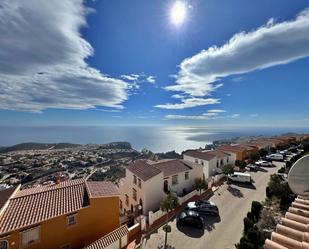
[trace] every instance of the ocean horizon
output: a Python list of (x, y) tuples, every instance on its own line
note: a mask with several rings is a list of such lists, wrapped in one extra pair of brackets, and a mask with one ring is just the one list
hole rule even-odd
[(211, 144), (214, 140), (229, 139), (239, 137), (273, 136), (291, 132), (300, 133), (309, 133), (309, 128), (289, 128), (283, 127), (279, 128), (269, 127), (225, 127), (218, 128), (210, 127), (188, 126), (63, 126), (19, 127), (0, 127), (0, 146), (11, 146), (20, 143), (30, 142), (51, 143), (58, 143), (63, 142), (81, 144), (103, 144), (111, 142), (123, 141), (130, 142), (133, 148), (137, 150), (148, 149), (156, 153), (161, 152), (165, 152), (174, 150), (179, 153), (187, 149), (194, 149), (203, 147), (207, 144)]

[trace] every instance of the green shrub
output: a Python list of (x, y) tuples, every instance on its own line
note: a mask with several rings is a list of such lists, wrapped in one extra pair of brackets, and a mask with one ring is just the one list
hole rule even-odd
[(250, 243), (251, 244), (252, 244), (254, 249), (258, 249), (260, 244), (262, 243), (261, 239), (259, 238), (261, 238), (261, 234), (260, 233), (256, 227), (254, 227), (249, 229), (246, 235), (247, 238)]
[(268, 199), (269, 197), (269, 200), (272, 196), (271, 191), (270, 193), (270, 189), (267, 185), (266, 190), (266, 195)]
[(278, 171), (278, 173), (285, 173), (285, 167), (281, 167)]
[(258, 221), (259, 220), (261, 211), (263, 207), (261, 203), (257, 201), (253, 201), (252, 200), (251, 211), (254, 216), (256, 221)]
[(254, 223), (256, 220), (254, 214), (252, 212), (248, 212), (247, 214), (247, 218), (249, 219)]
[(246, 217), (244, 219), (244, 234), (246, 234), (250, 228), (252, 228), (254, 224), (254, 222), (250, 219)]
[(238, 249), (254, 249), (254, 246), (249, 242), (251, 241), (248, 241), (246, 237), (242, 237), (240, 240), (240, 242), (234, 246)]

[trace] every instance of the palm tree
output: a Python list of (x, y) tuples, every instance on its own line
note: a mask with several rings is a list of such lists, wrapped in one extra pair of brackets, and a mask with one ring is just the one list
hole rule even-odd
[(195, 189), (199, 191), (200, 193), (201, 196), (201, 191), (207, 189), (208, 187), (208, 185), (205, 179), (200, 178), (196, 178), (195, 181), (194, 185)]
[(170, 193), (171, 194), (168, 194), (166, 198), (161, 201), (160, 206), (161, 210), (167, 212), (167, 218), (166, 223), (163, 227), (163, 229), (165, 232), (165, 236), (164, 249), (166, 249), (167, 243), (167, 235), (170, 231), (171, 233), (171, 227), (172, 226), (168, 225), (169, 216), (169, 212), (176, 208), (178, 205), (178, 201), (177, 196), (174, 195)]

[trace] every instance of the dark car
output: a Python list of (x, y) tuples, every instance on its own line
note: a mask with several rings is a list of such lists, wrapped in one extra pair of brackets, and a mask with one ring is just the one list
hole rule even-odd
[(254, 164), (250, 164), (246, 166), (246, 169), (249, 171), (258, 171), (259, 167), (259, 166)]
[(202, 201), (190, 202), (187, 205), (187, 210), (197, 211), (197, 212), (206, 214), (219, 215), (219, 211), (217, 206), (212, 202), (207, 200), (200, 200)]
[(182, 226), (186, 225), (199, 228), (203, 228), (204, 226), (204, 222), (203, 218), (198, 214), (200, 213), (190, 210), (185, 210), (178, 215), (177, 220), (177, 225)]

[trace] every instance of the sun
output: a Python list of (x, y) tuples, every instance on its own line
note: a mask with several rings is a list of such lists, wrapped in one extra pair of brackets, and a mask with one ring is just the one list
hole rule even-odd
[(173, 5), (171, 9), (170, 14), (171, 22), (175, 25), (177, 26), (182, 24), (185, 21), (187, 12), (187, 7), (185, 3), (186, 2), (180, 1), (176, 1)]

